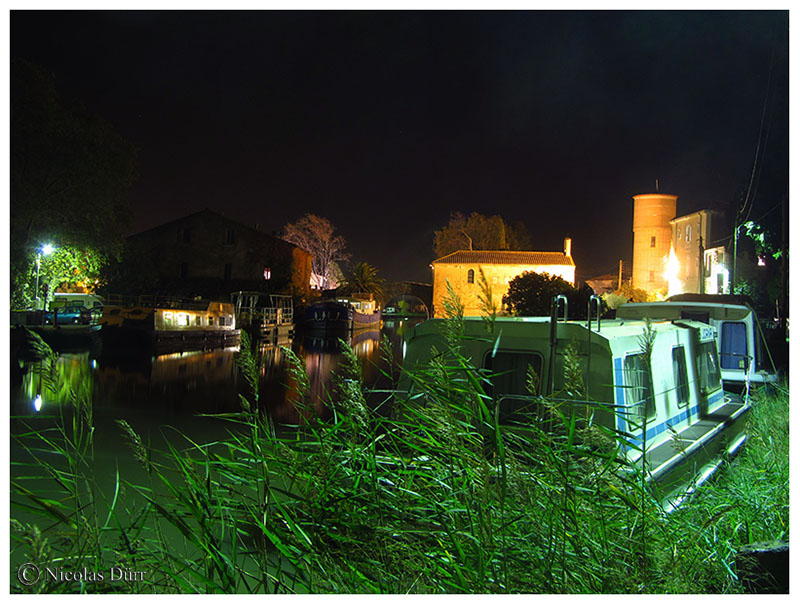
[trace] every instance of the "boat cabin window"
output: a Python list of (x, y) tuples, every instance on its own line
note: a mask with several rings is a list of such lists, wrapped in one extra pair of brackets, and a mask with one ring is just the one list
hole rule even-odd
[[(501, 421), (507, 422), (527, 410), (531, 410), (535, 403), (525, 398), (539, 393), (539, 384), (542, 375), (543, 359), (540, 354), (529, 352), (508, 352), (498, 351), (492, 356), (490, 352), (486, 357), (484, 363), (484, 368), (490, 372), (492, 385), (492, 397), (500, 400), (499, 408)], [(534, 378), (535, 390), (532, 394), (527, 388), (528, 378), (532, 371)]]
[(706, 394), (721, 388), (719, 365), (717, 361), (717, 351), (715, 342), (705, 342), (699, 344), (697, 361), (698, 379), (698, 383), (702, 393)]
[(209, 326), (213, 326), (214, 324), (214, 320), (213, 316), (207, 316), (208, 327)]
[(198, 316), (195, 316), (195, 325), (197, 326), (201, 326), (202, 324), (202, 318), (200, 315), (196, 315)]
[(675, 385), (675, 391), (677, 395), (677, 400), (679, 405), (686, 405), (689, 401), (689, 393), (688, 378), (685, 351), (684, 346), (680, 346), (672, 348), (672, 353), (673, 373)]
[(173, 316), (172, 312), (165, 312), (163, 315), (164, 321), (164, 325), (167, 326), (172, 326), (173, 324)]
[(653, 392), (653, 383), (650, 370), (643, 354), (633, 354), (627, 356), (624, 361), (625, 387), (625, 403), (629, 406), (628, 417), (629, 421), (637, 424), (654, 415), (655, 411), (655, 404)]
[(720, 345), (720, 364), (723, 369), (740, 369), (745, 370), (748, 366), (747, 328), (745, 322), (722, 322)]
[(472, 268), (468, 270), (467, 279), (467, 283), (472, 284), (474, 283), (475, 277), (475, 272)]

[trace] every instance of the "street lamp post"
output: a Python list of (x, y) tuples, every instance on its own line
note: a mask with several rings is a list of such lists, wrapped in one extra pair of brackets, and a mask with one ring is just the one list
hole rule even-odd
[(36, 310), (39, 310), (40, 305), (39, 290), (40, 264), (41, 266), (41, 256), (44, 255), (46, 256), (50, 254), (54, 251), (54, 247), (49, 244), (45, 244), (41, 249), (37, 251), (37, 257), (36, 261), (37, 263), (36, 280), (35, 291), (35, 304)]

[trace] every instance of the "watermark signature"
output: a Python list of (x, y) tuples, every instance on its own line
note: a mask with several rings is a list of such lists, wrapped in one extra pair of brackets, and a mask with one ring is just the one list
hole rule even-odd
[(40, 582), (56, 582), (60, 583), (75, 582), (91, 583), (120, 582), (140, 582), (145, 580), (145, 572), (131, 569), (127, 567), (113, 566), (103, 570), (91, 570), (87, 568), (77, 569), (70, 569), (58, 566), (53, 567), (47, 566), (41, 568), (33, 563), (24, 563), (17, 568), (17, 580), (24, 586), (32, 586)]

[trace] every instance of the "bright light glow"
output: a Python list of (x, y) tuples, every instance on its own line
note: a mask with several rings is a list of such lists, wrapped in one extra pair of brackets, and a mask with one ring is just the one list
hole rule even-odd
[(764, 256), (763, 255), (759, 255), (758, 258), (758, 266), (762, 267), (766, 266), (766, 261)]
[(188, 315), (183, 313), (178, 313), (176, 317), (177, 325), (180, 326), (188, 326)]
[(41, 394), (37, 394), (33, 402), (33, 406), (35, 411), (38, 412), (41, 410), (42, 406), (42, 398)]
[(668, 258), (666, 262), (666, 269), (664, 276), (668, 282), (668, 296), (672, 296), (683, 292), (683, 285), (681, 281), (678, 277), (680, 266), (673, 246), (671, 246)]
[(50, 254), (56, 249), (50, 244), (45, 244), (42, 248), (41, 253), (46, 256)]

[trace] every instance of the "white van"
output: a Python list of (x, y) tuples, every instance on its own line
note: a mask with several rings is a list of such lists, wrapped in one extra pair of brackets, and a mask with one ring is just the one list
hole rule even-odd
[(50, 310), (67, 306), (82, 306), (90, 310), (101, 310), (104, 304), (104, 299), (96, 294), (86, 293), (55, 293), (53, 299), (50, 303)]

